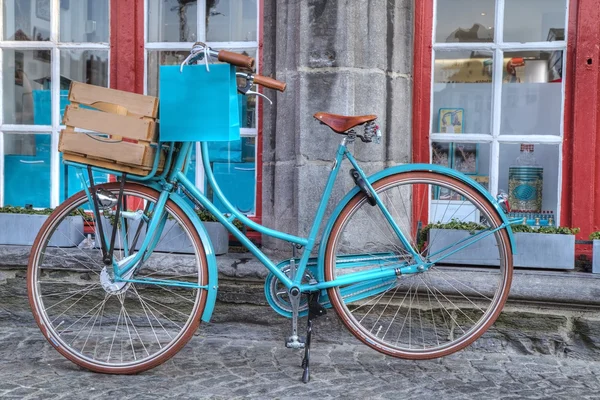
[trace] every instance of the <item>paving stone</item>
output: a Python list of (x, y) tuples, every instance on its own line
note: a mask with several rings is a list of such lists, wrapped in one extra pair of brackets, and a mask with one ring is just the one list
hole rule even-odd
[(13, 399), (164, 399), (212, 398), (219, 399), (252, 398), (300, 399), (304, 398), (393, 399), (482, 399), (589, 399), (598, 398), (600, 362), (538, 355), (513, 355), (464, 351), (440, 360), (416, 361), (400, 360), (381, 355), (353, 340), (328, 341), (315, 330), (311, 383), (305, 385), (300, 382), (302, 352), (285, 349), (282, 340), (264, 339), (268, 327), (258, 324), (219, 323), (211, 325), (202, 336), (197, 336), (173, 359), (150, 371), (132, 376), (111, 376), (92, 373), (81, 369), (64, 359), (47, 343), (37, 328), (31, 325), (17, 327), (0, 323), (0, 347), (2, 351), (0, 365), (0, 398)]

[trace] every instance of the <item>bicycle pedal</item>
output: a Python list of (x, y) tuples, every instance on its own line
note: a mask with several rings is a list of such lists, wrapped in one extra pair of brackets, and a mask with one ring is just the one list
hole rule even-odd
[(305, 348), (305, 343), (306, 345), (304, 338), (296, 336), (291, 336), (287, 338), (285, 342), (285, 346), (288, 348), (297, 349), (301, 349)]

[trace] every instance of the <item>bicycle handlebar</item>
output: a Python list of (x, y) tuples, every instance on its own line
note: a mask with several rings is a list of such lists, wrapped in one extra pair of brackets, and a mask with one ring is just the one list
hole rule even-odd
[(254, 79), (253, 80), (256, 84), (273, 89), (278, 90), (281, 92), (284, 92), (286, 88), (286, 83), (284, 82), (279, 81), (275, 79), (263, 76), (258, 75), (254, 75)]
[(217, 59), (220, 61), (226, 62), (233, 65), (245, 68), (252, 69), (254, 68), (255, 61), (254, 58), (237, 53), (232, 52), (225, 50), (221, 50), (218, 52)]

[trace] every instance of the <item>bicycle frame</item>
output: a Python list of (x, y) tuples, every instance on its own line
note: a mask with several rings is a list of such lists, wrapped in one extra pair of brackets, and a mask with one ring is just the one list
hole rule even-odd
[[(202, 160), (208, 181), (218, 199), (225, 205), (231, 215), (224, 215), (186, 176), (186, 167), (191, 156), (193, 142), (183, 142), (167, 174), (163, 173), (160, 177), (150, 180), (133, 176), (127, 178), (136, 181), (142, 181), (160, 191), (160, 196), (153, 210), (153, 217), (149, 219), (148, 233), (136, 254), (127, 256), (120, 264), (113, 262), (114, 281), (164, 285), (203, 289), (208, 287), (186, 282), (169, 281), (167, 282), (154, 279), (127, 279), (127, 274), (143, 260), (144, 255), (151, 253), (159, 239), (166, 220), (164, 208), (169, 199), (184, 198), (174, 191), (175, 185), (180, 185), (221, 223), (273, 274), (288, 288), (297, 287), (303, 292), (311, 292), (344, 285), (373, 282), (380, 284), (398, 276), (421, 272), (434, 263), (424, 260), (408, 241), (371, 185), (374, 177), (368, 178), (346, 146), (347, 141), (345, 137), (340, 144), (311, 228), (307, 239), (268, 228), (253, 221), (237, 210), (225, 197), (218, 185), (210, 167), (207, 142), (201, 143)], [(411, 265), (407, 265), (398, 259), (397, 265), (367, 271), (347, 274), (328, 282), (318, 279), (316, 283), (301, 283), (316, 242), (319, 228), (324, 216), (342, 162), (346, 157), (374, 196), (376, 204), (406, 249), (416, 262)], [(232, 223), (236, 219), (258, 232), (305, 248), (297, 266), (296, 274), (290, 278)], [(510, 225), (502, 213), (504, 223), (499, 227), (473, 240), (470, 244)], [(456, 252), (454, 251), (434, 261), (438, 262)], [(88, 197), (92, 200), (90, 193), (84, 183)], [(69, 163), (81, 168), (81, 164)], [(102, 170), (109, 174), (115, 171)], [(332, 224), (333, 217), (324, 237)], [(428, 165), (429, 170), (436, 166)], [(454, 173), (444, 171), (450, 176)], [(356, 194), (356, 190), (348, 195)], [(343, 200), (340, 205), (345, 204)]]

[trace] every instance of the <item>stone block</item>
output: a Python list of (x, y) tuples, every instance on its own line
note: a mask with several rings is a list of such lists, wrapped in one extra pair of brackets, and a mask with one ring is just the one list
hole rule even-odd
[(388, 70), (394, 73), (412, 75), (413, 53), (413, 0), (398, 0), (391, 2), (387, 2), (387, 24), (388, 28), (387, 39), (387, 44)]
[(346, 26), (346, 36), (349, 42), (348, 49), (348, 59), (345, 65), (360, 68), (377, 69), (383, 71), (389, 70), (388, 60), (395, 46), (389, 46), (388, 36), (394, 27), (390, 25), (390, 20), (386, 3), (395, 3), (382, 0), (365, 0), (361, 1), (353, 1), (345, 4), (343, 8), (345, 17), (349, 22)]
[[(262, 169), (266, 172), (263, 178), (263, 224), (270, 228), (286, 232), (292, 234), (296, 234), (298, 224), (296, 191), (297, 169), (294, 161), (288, 162), (279, 162)], [(263, 235), (263, 246), (272, 251), (283, 250), (289, 250), (289, 246), (279, 240)]]
[(335, 151), (342, 137), (334, 132), (326, 126), (319, 123), (313, 116), (317, 112), (327, 112), (336, 114), (349, 115), (353, 113), (353, 81), (352, 74), (348, 72), (338, 73), (302, 73), (301, 78), (300, 109), (300, 122), (299, 131), (300, 143), (299, 150), (303, 158), (309, 161), (316, 160), (330, 161), (335, 159)]
[[(382, 73), (371, 72), (363, 74), (354, 74), (353, 78), (354, 88), (354, 108), (352, 112), (353, 115), (367, 115), (372, 114), (377, 115), (378, 118), (376, 122), (380, 127), (382, 134), (387, 131), (386, 126), (387, 104), (389, 101), (389, 97), (387, 85), (387, 77)], [(387, 152), (386, 147), (386, 141), (382, 139), (380, 144), (373, 143), (363, 143), (358, 138), (354, 146), (354, 157), (360, 161), (376, 162), (377, 161), (385, 161)], [(357, 134), (362, 134), (364, 129), (362, 126), (356, 129)]]
[(386, 105), (386, 128), (384, 132), (384, 142), (387, 148), (387, 161), (393, 164), (404, 163), (409, 163), (412, 159), (412, 105), (411, 83), (408, 78), (400, 77), (388, 78), (388, 101)]
[(290, 161), (296, 159), (298, 153), (299, 131), (300, 121), (303, 116), (300, 112), (300, 76), (297, 72), (285, 72), (277, 75), (277, 78), (287, 83), (287, 87), (284, 93), (270, 91), (272, 95), (276, 96), (277, 100), (276, 111), (276, 121), (275, 130), (272, 130), (265, 135), (274, 154), (273, 159), (277, 161)]
[(300, 34), (299, 59), (301, 67), (318, 68), (336, 67), (342, 65), (347, 65), (347, 21), (342, 8), (348, 3), (336, 0), (310, 0), (306, 2), (301, 2), (301, 15), (299, 28)]
[[(332, 163), (314, 162), (303, 164), (298, 170), (298, 187), (305, 188), (297, 193), (298, 209), (298, 234), (306, 237), (309, 233), (330, 172), (332, 168)], [(334, 186), (323, 220), (320, 226), (322, 230), (331, 213), (339, 201), (348, 192), (349, 176), (348, 171), (341, 170), (339, 178), (348, 177), (348, 179), (339, 179)]]

